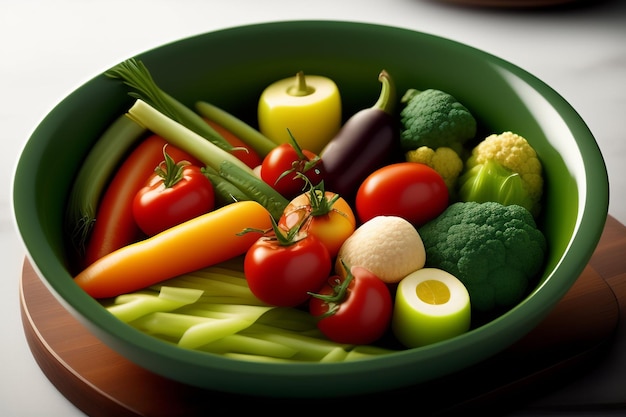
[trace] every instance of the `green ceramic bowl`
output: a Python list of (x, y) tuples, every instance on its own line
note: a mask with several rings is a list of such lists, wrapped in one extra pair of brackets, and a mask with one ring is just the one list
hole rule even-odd
[(202, 388), (273, 397), (331, 397), (382, 391), (426, 382), (462, 370), (499, 352), (525, 335), (545, 317), (580, 275), (597, 245), (608, 211), (608, 182), (604, 162), (593, 136), (574, 109), (550, 87), (515, 65), (476, 49), (446, 39), (403, 29), (351, 22), (303, 21), (260, 24), (207, 33), (163, 46), (139, 55), (164, 89), (190, 106), (199, 98), (214, 103), (254, 124), (257, 100), (265, 85), (301, 70), (327, 75), (336, 81), (343, 95), (346, 115), (371, 105), (380, 90), (376, 75), (384, 68), (394, 76), (398, 90), (436, 88), (452, 93), (472, 111), (486, 130), (496, 132), (511, 130), (528, 138), (545, 165), (545, 212), (541, 222), (549, 243), (547, 266), (539, 284), (525, 300), (504, 315), (461, 336), (429, 346), (402, 351), (371, 360), (334, 364), (284, 364), (250, 363), (178, 348), (142, 333), (116, 319), (72, 282), (64, 252), (62, 229), (63, 213), (72, 181), (82, 161), (102, 130), (133, 104), (122, 87), (99, 75), (82, 86), (57, 105), (37, 128), (23, 150), (16, 172), (14, 186), (14, 209), (18, 228), (35, 269), (62, 304), (102, 341), (129, 360), (162, 376)]

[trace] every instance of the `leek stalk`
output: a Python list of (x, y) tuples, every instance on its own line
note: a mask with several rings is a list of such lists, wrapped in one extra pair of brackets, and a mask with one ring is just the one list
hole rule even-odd
[(95, 220), (97, 208), (105, 188), (121, 159), (145, 132), (144, 128), (121, 115), (100, 136), (85, 158), (78, 172), (71, 189), (65, 217), (66, 227), (71, 241), (79, 256), (84, 253), (85, 246)]
[(129, 94), (133, 98), (140, 99), (146, 102), (168, 117), (185, 126), (206, 139), (210, 141), (218, 147), (225, 150), (232, 150), (232, 146), (199, 115), (189, 108), (168, 94), (157, 85), (149, 71), (143, 62), (132, 58), (122, 62), (105, 72), (105, 76), (112, 78), (121, 80), (133, 89)]

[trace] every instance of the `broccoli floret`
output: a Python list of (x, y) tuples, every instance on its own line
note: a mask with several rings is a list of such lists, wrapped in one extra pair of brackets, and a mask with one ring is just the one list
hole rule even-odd
[(516, 205), (505, 206), (495, 202), (458, 202), (451, 205), (439, 216), (419, 229), (426, 251), (426, 266), (443, 269), (458, 278), (466, 287), (470, 295), (472, 310), (487, 313), (512, 307), (524, 297), (532, 281), (541, 270), (547, 250), (546, 238), (537, 226), (531, 213), (523, 207)]
[(449, 147), (461, 154), (464, 143), (475, 136), (477, 128), (477, 123), (470, 111), (453, 96), (440, 90), (432, 89), (421, 91), (410, 88), (401, 99), (401, 103), (405, 105), (400, 112), (400, 143), (403, 151), (414, 150), (424, 145), (434, 149), (441, 147)]
[(405, 161), (412, 162), (423, 163), (437, 171), (442, 177), (447, 187), (451, 197), (454, 195), (455, 187), (459, 176), (463, 169), (463, 162), (460, 156), (452, 148), (446, 147), (441, 147), (434, 149), (425, 146), (412, 150), (405, 152)]
[(526, 207), (536, 218), (540, 211), (543, 186), (542, 166), (534, 149), (525, 138), (517, 134), (508, 131), (498, 134), (492, 134), (475, 146), (465, 164), (465, 171), (458, 180), (459, 189), (458, 196), (461, 201), (474, 201), (478, 202), (493, 201), (499, 202), (505, 205), (516, 204)]

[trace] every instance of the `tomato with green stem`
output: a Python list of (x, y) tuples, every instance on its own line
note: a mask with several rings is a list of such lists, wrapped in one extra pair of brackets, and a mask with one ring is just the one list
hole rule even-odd
[(84, 256), (77, 261), (77, 267), (81, 269), (112, 252), (145, 237), (139, 228), (133, 216), (133, 201), (137, 193), (145, 184), (146, 179), (150, 176), (163, 157), (163, 147), (167, 145), (169, 155), (178, 160), (186, 160), (195, 165), (200, 165), (201, 162), (189, 154), (168, 143), (161, 137), (154, 134), (142, 139), (139, 143), (124, 159), (106, 188), (97, 209), (95, 222), (93, 228), (86, 244)]
[(292, 199), (288, 204), (278, 222), (280, 226), (289, 229), (301, 223), (301, 228), (321, 240), (327, 248), (331, 257), (335, 257), (344, 241), (356, 230), (356, 218), (352, 209), (345, 199), (335, 192), (325, 190), (323, 181), (316, 185), (311, 184), (306, 177), (302, 178), (309, 184), (309, 190)]
[[(253, 294), (262, 301), (268, 304), (281, 307), (296, 307), (306, 302), (310, 297), (309, 293), (318, 290), (324, 283), (330, 274), (332, 266), (331, 258), (325, 245), (314, 236), (302, 232), (299, 225), (288, 230), (282, 228), (272, 219), (272, 231), (266, 231), (248, 250), (244, 258), (244, 271), (248, 285)], [(262, 231), (251, 229), (246, 229), (241, 233), (258, 232)]]
[(342, 263), (347, 272), (345, 278), (338, 275), (330, 277), (327, 283), (316, 293), (310, 293), (309, 310), (312, 315), (319, 318), (317, 325), (321, 332), (334, 342), (353, 344), (370, 344), (381, 338), (390, 326), (393, 309), (393, 302), (390, 290), (386, 284), (375, 275), (365, 268), (358, 266), (349, 267)]
[(133, 201), (133, 215), (138, 226), (147, 236), (153, 236), (169, 228), (206, 213), (214, 209), (215, 203), (215, 196), (212, 184), (197, 165), (192, 165), (187, 161), (175, 162), (163, 146), (164, 161), (157, 166), (144, 187), (139, 190)]
[(449, 201), (448, 190), (444, 181), (440, 174), (426, 164), (414, 162), (400, 162), (387, 165), (374, 171), (361, 183), (356, 195), (355, 207), (359, 220), (363, 223), (377, 216), (398, 216), (404, 218), (415, 226), (420, 226), (433, 219), (443, 212), (447, 208)]
[(282, 195), (288, 198), (292, 198), (303, 192), (307, 184), (298, 174), (303, 174), (313, 184), (318, 184), (324, 177), (325, 173), (323, 162), (318, 155), (308, 150), (301, 148), (294, 137), (290, 133), (291, 143), (284, 143), (279, 145), (267, 154), (263, 160), (261, 167), (260, 175), (262, 179)]

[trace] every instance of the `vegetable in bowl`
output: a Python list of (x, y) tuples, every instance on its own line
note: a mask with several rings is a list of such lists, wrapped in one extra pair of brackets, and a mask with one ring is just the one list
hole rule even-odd
[(432, 148), (449, 147), (460, 154), (463, 144), (474, 138), (477, 128), (477, 122), (469, 109), (448, 92), (437, 89), (427, 89), (423, 91), (411, 88), (407, 90), (401, 100), (404, 106), (400, 114), (401, 127), (400, 140), (402, 149), (406, 151), (413, 150), (423, 146)]
[(543, 266), (547, 248), (546, 238), (535, 222), (529, 211), (519, 205), (510, 205), (506, 206), (496, 202), (458, 202), (451, 205), (438, 217), (418, 230), (425, 246), (427, 266), (441, 269), (450, 273), (464, 283), (470, 295), (472, 310), (484, 313), (502, 312), (509, 309), (522, 300)]
[(535, 150), (526, 138), (510, 131), (490, 135), (473, 148), (472, 153), (465, 163), (465, 171), (458, 180), (459, 192), (459, 199), (463, 201), (475, 201), (479, 202), (496, 201), (505, 204), (516, 204), (524, 207), (536, 217), (540, 214), (544, 182), (541, 163)]

